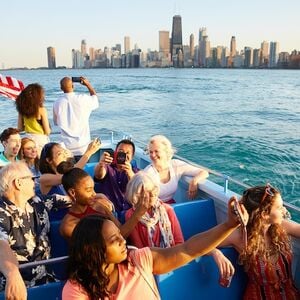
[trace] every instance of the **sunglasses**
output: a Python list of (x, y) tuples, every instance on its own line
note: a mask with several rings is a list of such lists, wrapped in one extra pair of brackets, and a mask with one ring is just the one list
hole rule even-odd
[(261, 202), (262, 204), (265, 200), (267, 196), (269, 196), (273, 197), (274, 195), (274, 194), (271, 189), (273, 188), (274, 189), (271, 185), (272, 184), (268, 183), (266, 185), (264, 194), (261, 200)]

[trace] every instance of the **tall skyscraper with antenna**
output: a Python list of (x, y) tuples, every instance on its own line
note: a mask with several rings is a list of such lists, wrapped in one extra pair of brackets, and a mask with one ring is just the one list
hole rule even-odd
[(175, 58), (177, 59), (177, 56), (180, 49), (182, 53), (183, 52), (182, 39), (182, 27), (181, 16), (179, 15), (175, 15), (174, 17), (173, 15), (172, 34), (171, 40), (172, 60)]

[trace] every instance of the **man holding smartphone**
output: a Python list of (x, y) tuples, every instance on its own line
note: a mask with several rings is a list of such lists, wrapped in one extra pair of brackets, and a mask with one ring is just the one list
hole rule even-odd
[(117, 143), (116, 147), (116, 151), (112, 153), (105, 151), (102, 155), (99, 162), (95, 167), (94, 179), (95, 181), (95, 191), (98, 193), (102, 193), (106, 195), (109, 199), (114, 204), (116, 212), (120, 214), (121, 212), (126, 210), (130, 208), (131, 206), (125, 198), (125, 194), (126, 188), (128, 182), (138, 170), (137, 168), (133, 167), (131, 163), (135, 152), (135, 145), (131, 140), (127, 139), (123, 139)]
[[(61, 140), (65, 145), (65, 147), (71, 151), (76, 158), (80, 158), (82, 156), (91, 140), (90, 134), (89, 119), (91, 112), (99, 107), (98, 98), (96, 92), (88, 80), (83, 77), (64, 77), (60, 82), (61, 90), (65, 93), (57, 100), (56, 100), (53, 106), (53, 116), (54, 124), (60, 126), (61, 136)], [(90, 94), (90, 95), (74, 93), (74, 87), (72, 79), (82, 85), (86, 86)]]

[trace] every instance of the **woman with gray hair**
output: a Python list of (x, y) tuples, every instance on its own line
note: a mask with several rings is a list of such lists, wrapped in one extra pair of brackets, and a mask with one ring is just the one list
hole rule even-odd
[(132, 244), (137, 247), (140, 248), (148, 246), (151, 247), (160, 247), (164, 248), (171, 247), (184, 241), (179, 222), (173, 209), (170, 205), (164, 203), (158, 198), (159, 192), (159, 187), (154, 182), (151, 177), (144, 172), (140, 171), (132, 177), (132, 179), (128, 182), (125, 196), (128, 202), (132, 204), (132, 208), (127, 211), (125, 217), (126, 220), (130, 219), (141, 201), (149, 203), (149, 208), (146, 212), (140, 219), (140, 220), (132, 231), (129, 237)]
[(206, 179), (209, 175), (206, 170), (193, 166), (183, 161), (176, 159), (172, 159), (175, 152), (169, 139), (162, 135), (155, 135), (149, 140), (148, 147), (149, 155), (152, 163), (143, 170), (157, 182), (160, 187), (160, 191), (159, 196), (162, 201), (170, 204), (175, 203), (174, 196), (177, 189), (180, 178), (185, 175), (194, 177), (190, 181), (188, 191), (188, 198), (193, 199), (196, 197), (198, 189), (198, 183)]

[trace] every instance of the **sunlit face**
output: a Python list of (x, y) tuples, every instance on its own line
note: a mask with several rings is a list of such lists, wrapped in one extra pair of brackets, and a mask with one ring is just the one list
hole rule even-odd
[(23, 147), (23, 155), (25, 159), (35, 159), (38, 155), (36, 144), (32, 141), (29, 141), (25, 143)]
[(22, 194), (22, 195), (25, 199), (29, 199), (32, 198), (35, 194), (34, 188), (35, 186), (33, 177), (31, 171), (30, 173), (28, 169), (28, 173), (27, 171), (21, 176), (15, 179), (19, 181), (20, 186), (20, 190)]
[(154, 165), (159, 165), (168, 161), (168, 158), (167, 153), (165, 147), (162, 143), (155, 141), (153, 141), (149, 146), (149, 154), (150, 158)]
[(283, 206), (283, 201), (280, 194), (276, 194), (274, 198), (274, 199), (269, 216), (270, 223), (273, 224), (281, 224), (283, 219), (285, 210)]
[(21, 138), (19, 134), (12, 134), (8, 139), (8, 140), (3, 142), (4, 150), (5, 153), (7, 157), (11, 156), (15, 156), (16, 157), (20, 149), (21, 145)]
[(131, 162), (131, 161), (133, 157), (133, 149), (132, 145), (128, 144), (120, 144), (116, 150), (116, 152), (124, 152), (126, 155), (126, 160), (127, 162)]
[(145, 187), (140, 187), (136, 194), (135, 193), (136, 201), (137, 203), (142, 200), (141, 197), (146, 197), (146, 198), (149, 202), (150, 207), (154, 207), (156, 205), (158, 198), (158, 189), (154, 184), (150, 183), (149, 183), (144, 186)]
[(83, 205), (90, 205), (94, 201), (96, 194), (94, 190), (94, 183), (93, 179), (89, 176), (82, 178), (76, 186), (72, 189), (74, 193), (74, 196), (76, 200), (76, 203)]
[(127, 254), (126, 241), (121, 234), (119, 229), (112, 221), (106, 220), (103, 225), (102, 230), (103, 237), (105, 241), (106, 247), (106, 263), (109, 264), (115, 264), (119, 263), (123, 261), (127, 258)]
[(60, 163), (67, 160), (70, 156), (68, 151), (59, 145), (54, 145), (52, 149), (52, 160), (48, 162), (51, 163), (52, 166), (56, 168)]

